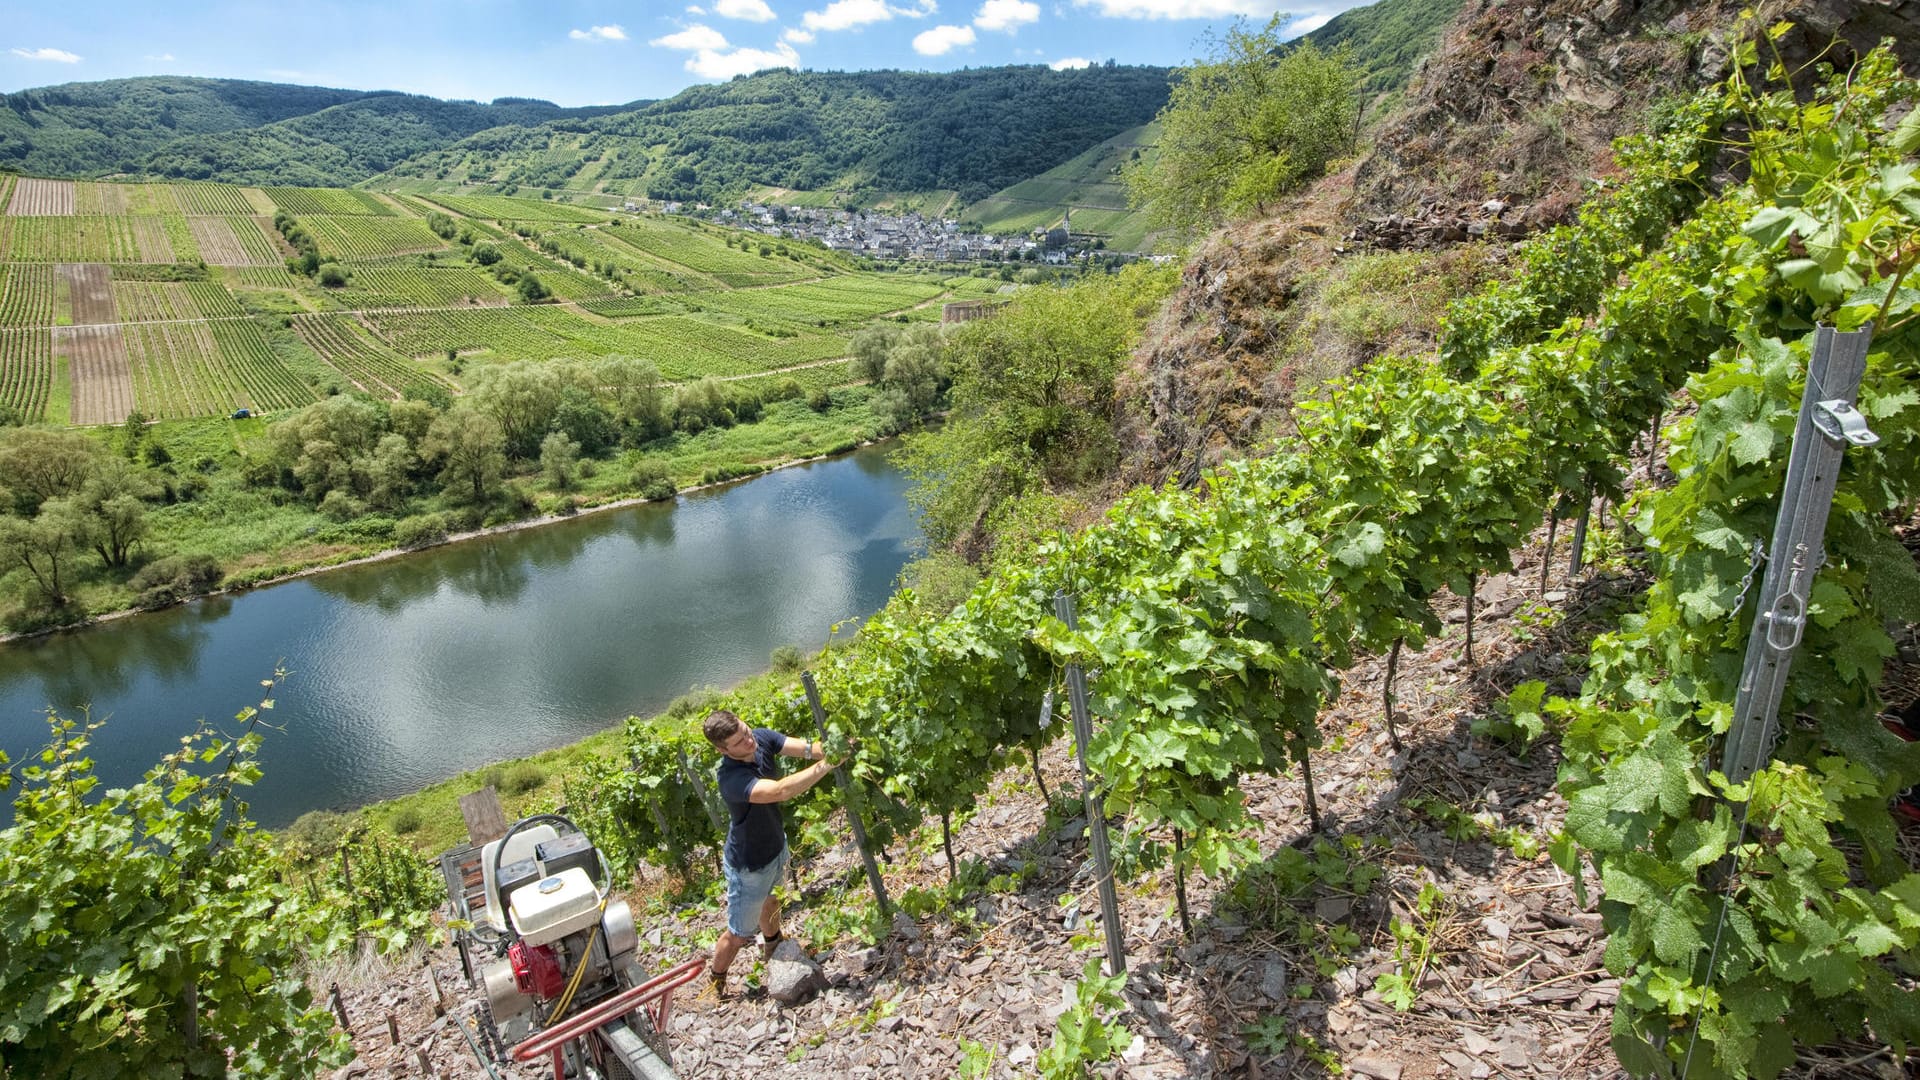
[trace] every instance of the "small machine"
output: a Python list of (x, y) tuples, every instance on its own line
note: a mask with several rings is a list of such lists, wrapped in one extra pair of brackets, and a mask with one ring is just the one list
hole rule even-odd
[[(520, 1062), (550, 1055), (556, 1080), (672, 1080), (674, 1075), (663, 1038), (673, 989), (697, 977), (704, 963), (697, 957), (652, 980), (643, 980), (634, 959), (638, 940), (630, 905), (611, 896), (608, 871), (595, 845), (569, 818), (558, 814), (539, 814), (517, 821), (503, 836), (476, 849), (468, 845), (445, 853), (440, 860), (456, 914), (473, 925), (459, 941), (469, 977), (484, 985), (489, 1023), (481, 1038), (497, 1060), (509, 1054)], [(492, 956), (475, 971), (474, 955)]]

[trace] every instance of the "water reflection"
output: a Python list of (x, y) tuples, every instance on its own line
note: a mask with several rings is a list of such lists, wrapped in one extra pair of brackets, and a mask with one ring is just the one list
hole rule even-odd
[(883, 603), (917, 536), (903, 498), (904, 480), (875, 449), (664, 503), (633, 507), (335, 572), (0, 650), (0, 745), (16, 762), (45, 742), (44, 706), (88, 701), (114, 717), (95, 746), (102, 774), (110, 784), (133, 780), (204, 716), (223, 720), (258, 696), (258, 682), (282, 663), (290, 670), (272, 717), (286, 729), (270, 735), (261, 757), (267, 776), (251, 798), (256, 816), (272, 826), (307, 810), (392, 796), (474, 766), (578, 738), (632, 713), (655, 711), (693, 684), (729, 684), (765, 667), (770, 651), (781, 644), (820, 645), (834, 621), (865, 616)]

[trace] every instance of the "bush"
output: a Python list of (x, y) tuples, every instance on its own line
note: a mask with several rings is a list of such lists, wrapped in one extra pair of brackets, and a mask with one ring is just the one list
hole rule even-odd
[(710, 468), (704, 471), (699, 480), (701, 486), (720, 483), (757, 475), (766, 471), (764, 466), (756, 464), (729, 464)]
[(546, 780), (546, 774), (542, 768), (530, 762), (521, 762), (506, 770), (503, 779), (502, 790), (513, 795), (524, 794), (540, 787)]
[(806, 391), (796, 379), (789, 377), (777, 384), (769, 397), (769, 401), (784, 401), (798, 399), (805, 396)]
[(642, 498), (650, 500), (661, 500), (673, 497), (678, 490), (665, 464), (655, 459), (641, 459), (632, 468), (630, 483)]
[(830, 393), (824, 388), (815, 388), (807, 394), (807, 406), (815, 412), (824, 413), (832, 407), (832, 399)]
[(417, 808), (409, 806), (399, 811), (393, 818), (390, 824), (394, 832), (398, 835), (406, 835), (418, 831), (424, 823), (422, 815)]
[(211, 591), (221, 580), (222, 571), (217, 561), (207, 554), (167, 556), (148, 564), (133, 576), (128, 585), (139, 594), (137, 605), (143, 608), (165, 607), (191, 596)]
[(770, 657), (771, 668), (776, 674), (789, 675), (799, 671), (802, 667), (804, 661), (800, 648), (790, 644), (779, 646), (773, 650)]
[(316, 279), (321, 286), (331, 288), (341, 288), (348, 284), (352, 273), (339, 263), (327, 263), (319, 267)]
[(397, 546), (409, 549), (420, 548), (440, 543), (446, 540), (449, 531), (447, 518), (445, 514), (434, 513), (411, 516), (401, 519), (394, 527), (393, 539)]
[(348, 522), (361, 515), (365, 509), (364, 504), (339, 488), (327, 492), (320, 503), (318, 509), (321, 514), (333, 521), (340, 523)]

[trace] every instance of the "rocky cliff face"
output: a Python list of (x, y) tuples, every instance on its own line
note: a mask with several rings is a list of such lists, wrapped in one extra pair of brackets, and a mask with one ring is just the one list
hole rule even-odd
[[(1206, 239), (1191, 257), (1180, 289), (1138, 352), (1121, 388), (1130, 482), (1192, 481), (1209, 463), (1244, 450), (1275, 427), (1274, 415), (1292, 399), (1296, 383), (1326, 376), (1389, 348), (1420, 347), (1418, 333), (1384, 341), (1343, 342), (1283, 331), (1292, 319), (1288, 311), (1331, 262), (1355, 253), (1468, 244), (1504, 252), (1506, 243), (1573, 215), (1588, 181), (1612, 171), (1611, 141), (1643, 125), (1651, 105), (1725, 76), (1739, 3), (1674, 0), (1469, 0), (1415, 77), (1403, 107), (1374, 130), (1371, 149), (1271, 220), (1233, 225)], [(1761, 26), (1784, 20), (1796, 26), (1778, 45), (1790, 67), (1818, 58), (1842, 66), (1884, 38), (1893, 38), (1909, 71), (1920, 70), (1920, 0), (1802, 0), (1762, 5)]]

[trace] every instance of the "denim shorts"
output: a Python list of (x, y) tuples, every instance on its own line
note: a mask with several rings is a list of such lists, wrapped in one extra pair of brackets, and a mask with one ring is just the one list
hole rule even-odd
[(728, 929), (738, 937), (751, 938), (757, 933), (761, 911), (789, 862), (789, 849), (783, 846), (779, 854), (765, 865), (755, 870), (744, 870), (728, 863), (723, 866), (727, 890)]

